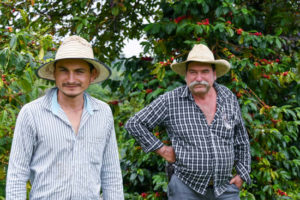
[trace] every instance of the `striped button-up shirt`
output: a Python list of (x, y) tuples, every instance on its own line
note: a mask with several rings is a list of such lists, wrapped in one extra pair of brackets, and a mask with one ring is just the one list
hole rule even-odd
[(16, 124), (10, 156), (7, 178), (6, 189), (6, 200), (26, 200), (26, 184), (29, 179), (31, 184), (30, 200), (100, 200), (100, 188), (102, 188), (103, 200), (117, 200), (124, 199), (121, 172), (120, 168), (118, 150), (114, 128), (113, 116), (108, 105), (103, 102), (92, 97), (85, 93), (84, 96), (84, 107), (80, 122), (80, 126), (77, 134), (73, 131), (72, 126), (66, 115), (57, 102), (57, 88), (49, 90), (46, 95), (24, 106), (19, 113)]
[(162, 147), (163, 143), (150, 132), (155, 126), (160, 125), (165, 127), (175, 152), (176, 158), (174, 165), (174, 172), (181, 181), (200, 194), (205, 194), (210, 180), (214, 180), (214, 188), (217, 196), (221, 195), (226, 189), (232, 176), (232, 171), (234, 167), (243, 180), (250, 183), (250, 164), (251, 160), (248, 136), (242, 119), (238, 102), (234, 94), (224, 86), (215, 83), (214, 86), (217, 92), (217, 109), (212, 123), (208, 125), (204, 114), (195, 102), (193, 97), (187, 86), (183, 86), (160, 96), (149, 105), (136, 114), (127, 122), (125, 127), (129, 133), (133, 135), (140, 144), (145, 152), (153, 151)]

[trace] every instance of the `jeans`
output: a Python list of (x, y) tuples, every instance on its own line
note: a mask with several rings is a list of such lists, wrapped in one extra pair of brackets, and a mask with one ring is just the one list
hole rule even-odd
[(213, 186), (209, 186), (205, 195), (202, 195), (196, 192), (184, 184), (177, 176), (173, 174), (169, 183), (168, 188), (168, 199), (171, 200), (240, 200), (239, 194), (240, 190), (238, 188), (235, 184), (228, 185), (227, 189), (224, 193), (217, 197), (215, 197)]

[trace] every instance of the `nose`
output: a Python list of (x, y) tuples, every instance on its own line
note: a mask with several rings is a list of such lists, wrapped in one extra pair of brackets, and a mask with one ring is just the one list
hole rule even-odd
[(75, 74), (73, 72), (69, 72), (68, 77), (68, 81), (70, 82), (74, 82), (75, 80)]
[(196, 81), (200, 81), (199, 82), (203, 80), (201, 73), (198, 73), (196, 76)]

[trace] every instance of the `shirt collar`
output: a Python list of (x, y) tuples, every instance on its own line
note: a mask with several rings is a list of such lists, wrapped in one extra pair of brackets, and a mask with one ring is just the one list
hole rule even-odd
[[(57, 115), (59, 110), (63, 110), (62, 109), (57, 100), (57, 93), (58, 89), (56, 87), (55, 90), (54, 90), (51, 102), (51, 110), (53, 114)], [(84, 109), (91, 115), (93, 115), (94, 112), (92, 108), (90, 100), (87, 95), (88, 94), (84, 93)]]

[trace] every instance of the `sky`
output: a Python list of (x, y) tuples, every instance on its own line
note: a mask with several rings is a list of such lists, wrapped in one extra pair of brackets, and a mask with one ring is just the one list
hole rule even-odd
[(139, 52), (140, 54), (143, 50), (141, 45), (138, 43), (142, 42), (135, 39), (133, 40), (128, 40), (126, 43), (125, 47), (122, 49), (125, 56), (127, 58), (134, 56), (137, 56), (138, 58)]

